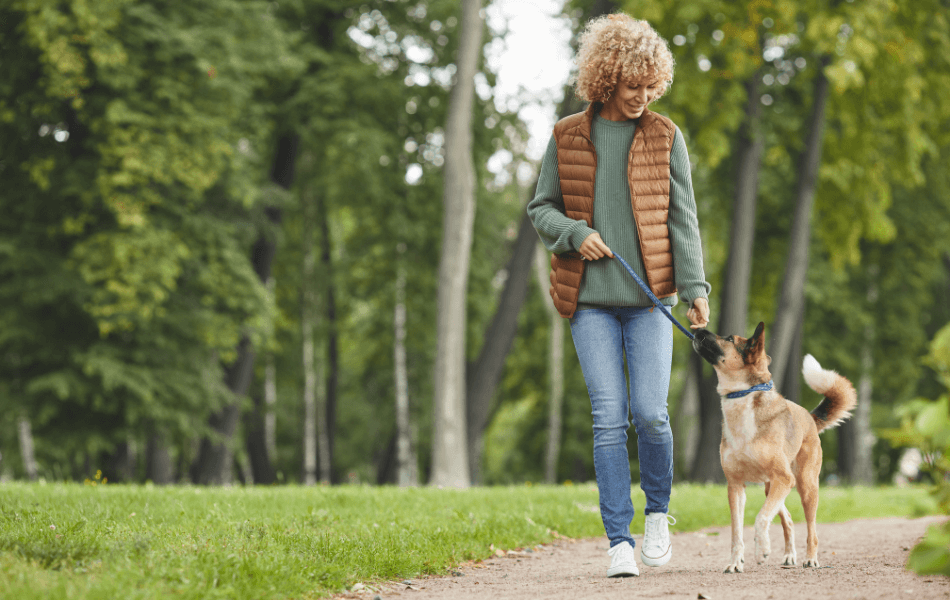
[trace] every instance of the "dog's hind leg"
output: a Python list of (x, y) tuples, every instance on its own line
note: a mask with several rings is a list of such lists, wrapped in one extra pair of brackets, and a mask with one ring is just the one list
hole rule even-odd
[(741, 482), (728, 481), (728, 495), (731, 515), (732, 535), (731, 554), (730, 563), (725, 567), (724, 573), (742, 573), (744, 566), (744, 553), (743, 530), (746, 494), (745, 493), (745, 484)]
[(791, 489), (793, 479), (791, 474), (775, 474), (770, 481), (766, 500), (755, 521), (755, 555), (758, 562), (763, 563), (770, 554), (770, 542), (769, 527), (776, 515), (784, 506), (784, 502)]
[[(785, 550), (783, 558), (783, 565), (797, 565), (797, 556), (795, 548), (795, 538), (792, 519), (789, 511), (783, 502), (780, 508), (779, 513), (785, 541)], [(768, 496), (770, 489), (770, 485), (767, 481), (764, 487), (766, 496)]]
[(806, 519), (807, 533), (806, 555), (802, 567), (820, 567), (817, 557), (818, 538), (817, 536), (816, 519), (819, 497), (819, 488), (817, 473), (810, 476), (803, 474), (798, 481), (798, 486)]
[(785, 541), (785, 553), (783, 559), (783, 565), (797, 565), (797, 557), (795, 547), (795, 539), (792, 519), (790, 513), (783, 502), (779, 513), (783, 529)]

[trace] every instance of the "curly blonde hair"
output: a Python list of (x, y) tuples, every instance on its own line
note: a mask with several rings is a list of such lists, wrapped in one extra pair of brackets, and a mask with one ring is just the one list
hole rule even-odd
[(589, 21), (581, 37), (576, 62), (579, 67), (575, 82), (575, 90), (578, 97), (589, 102), (606, 102), (619, 80), (637, 82), (648, 79), (659, 81), (654, 101), (664, 95), (673, 79), (674, 59), (666, 41), (645, 21), (635, 19), (624, 13), (616, 13), (595, 18)]

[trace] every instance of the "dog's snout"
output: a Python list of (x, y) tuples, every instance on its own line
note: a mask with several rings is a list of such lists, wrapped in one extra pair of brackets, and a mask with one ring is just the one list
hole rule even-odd
[(711, 364), (715, 365), (723, 355), (722, 350), (717, 342), (718, 336), (706, 328), (695, 331), (694, 339), (692, 344), (694, 351), (698, 353), (701, 357)]

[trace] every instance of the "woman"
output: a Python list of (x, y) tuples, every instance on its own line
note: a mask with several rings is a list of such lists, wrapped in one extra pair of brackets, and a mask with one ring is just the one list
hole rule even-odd
[[(680, 131), (670, 120), (647, 109), (650, 103), (662, 96), (672, 82), (674, 60), (667, 44), (649, 24), (620, 13), (591, 20), (580, 40), (576, 94), (590, 103), (586, 111), (558, 121), (543, 161), (536, 195), (527, 210), (545, 246), (552, 252), (551, 296), (561, 315), (570, 319), (571, 332), (592, 403), (595, 466), (603, 522), (610, 541), (608, 577), (639, 575), (630, 528), (634, 512), (630, 495), (630, 469), (626, 444), (630, 413), (636, 428), (641, 482), (646, 498), (642, 563), (651, 566), (666, 565), (672, 554), (668, 526), (676, 520), (667, 514), (673, 475), (673, 447), (667, 405), (672, 356), (672, 325), (613, 257), (613, 248), (634, 268), (666, 306), (676, 306), (678, 293), (690, 307), (687, 315), (694, 329), (708, 325), (710, 285), (706, 282), (687, 151)], [(624, 375), (624, 356), (629, 374), (629, 390)]]

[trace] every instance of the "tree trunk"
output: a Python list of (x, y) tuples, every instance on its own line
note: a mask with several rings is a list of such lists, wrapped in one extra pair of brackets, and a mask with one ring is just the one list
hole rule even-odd
[[(238, 424), (240, 413), (239, 401), (235, 400), (210, 417), (209, 426), (214, 434), (212, 438), (206, 437), (201, 440), (197, 457), (192, 468), (192, 479), (194, 483), (202, 485), (230, 485), (233, 481), (233, 454), (231, 443)], [(244, 336), (238, 346), (238, 358), (225, 371), (225, 379), (227, 387), (236, 398), (242, 398), (247, 393), (253, 373), (253, 363), (255, 354), (248, 337)]]
[(850, 482), (857, 484), (874, 485), (875, 477), (872, 451), (876, 438), (871, 427), (871, 414), (873, 390), (872, 380), (874, 363), (873, 358), (874, 324), (869, 324), (865, 330), (865, 344), (862, 349), (862, 369), (857, 391), (858, 395), (858, 404), (854, 412), (852, 419), (856, 433), (855, 463)]
[(148, 436), (146, 447), (145, 462), (145, 479), (156, 485), (168, 485), (174, 483), (174, 470), (169, 449), (165, 442), (163, 434), (155, 431)]
[(271, 461), (276, 460), (276, 417), (275, 408), (277, 396), (276, 389), (276, 368), (273, 353), (268, 353), (265, 369), (264, 392), (265, 415), (264, 422), (264, 435), (265, 447), (269, 456)]
[(830, 59), (826, 56), (820, 60), (815, 80), (813, 105), (808, 135), (801, 159), (796, 196), (796, 205), (790, 237), (789, 250), (775, 322), (772, 328), (770, 354), (773, 360), (771, 371), (776, 387), (780, 389), (784, 377), (794, 333), (795, 321), (804, 302), (804, 288), (808, 266), (812, 208), (820, 163), (828, 92), (828, 81), (823, 72)]
[(548, 272), (549, 268), (548, 254), (542, 245), (536, 244), (535, 261), (535, 275), (549, 318), (548, 384), (549, 388), (548, 417), (548, 433), (545, 456), (545, 482), (556, 483), (560, 449), (561, 445), (562, 409), (564, 390), (563, 362), (564, 330), (563, 318), (559, 314), (553, 304), (547, 301), (549, 284)]
[(31, 424), (27, 416), (21, 415), (18, 420), (18, 433), (21, 457), (23, 461), (25, 475), (29, 481), (36, 481), (38, 478), (38, 465), (35, 457), (34, 444), (31, 428)]
[(802, 377), (800, 374), (803, 362), (803, 334), (804, 324), (805, 304), (803, 301), (794, 329), (794, 335), (785, 372), (788, 374), (782, 387), (781, 392), (786, 399), (799, 404), (801, 403), (801, 385)]
[(330, 443), (330, 433), (327, 418), (327, 390), (326, 361), (320, 349), (316, 347), (316, 367), (315, 371), (317, 378), (315, 383), (316, 395), (316, 403), (315, 408), (316, 420), (317, 462), (319, 482), (325, 484), (332, 483), (332, 457)]
[(260, 391), (258, 390), (251, 393), (252, 409), (245, 414), (244, 422), (245, 426), (245, 442), (247, 454), (247, 460), (251, 475), (248, 479), (255, 483), (268, 485), (276, 482), (276, 475), (272, 462), (272, 455), (269, 450), (266, 439), (266, 406)]
[(700, 376), (702, 382), (699, 386), (699, 419), (700, 423), (699, 440), (695, 452), (690, 479), (699, 482), (720, 482), (724, 481), (720, 460), (719, 446), (722, 438), (722, 417), (721, 400), (715, 389), (716, 385), (715, 378), (702, 377), (704, 360), (697, 354), (693, 353), (690, 359), (693, 363), (692, 367)]
[(317, 421), (316, 390), (317, 370), (314, 353), (314, 320), (313, 315), (316, 311), (313, 285), (315, 266), (314, 242), (312, 227), (312, 203), (304, 196), (302, 215), (303, 223), (302, 250), (303, 258), (302, 265), (301, 314), (300, 318), (302, 353), (302, 368), (304, 376), (303, 396), (302, 401), (304, 413), (303, 418), (303, 446), (302, 477), (304, 485), (315, 485), (317, 478)]
[(484, 335), (484, 341), (477, 360), (469, 366), (466, 389), (469, 460), (473, 483), (481, 483), (481, 459), (483, 451), (483, 434), (490, 417), (494, 395), (503, 373), (504, 363), (513, 343), (517, 329), (518, 315), (526, 297), (531, 267), (531, 260), (537, 240), (537, 234), (526, 212), (522, 218), (519, 229), (506, 270), (508, 276), (500, 296), (498, 306)]
[(674, 460), (674, 464), (680, 465), (678, 474), (688, 476), (692, 471), (699, 439), (701, 424), (699, 416), (699, 390), (698, 377), (702, 377), (700, 371), (697, 375), (697, 365), (690, 354), (687, 364), (683, 390), (676, 407), (676, 413), (673, 421), (674, 429), (675, 448), (679, 448), (679, 456)]
[[(265, 406), (264, 429), (264, 440), (266, 451), (271, 462), (276, 461), (276, 418), (275, 409), (277, 397), (276, 384), (276, 371), (275, 360), (273, 352), (268, 352), (266, 358), (264, 385), (264, 402)], [(268, 290), (273, 299), (275, 295), (275, 278), (269, 277), (267, 284)]]
[[(473, 483), (481, 483), (481, 459), (483, 451), (483, 434), (492, 412), (492, 402), (503, 373), (504, 364), (517, 332), (517, 322), (520, 311), (526, 297), (537, 233), (526, 211), (522, 216), (511, 256), (505, 270), (508, 275), (496, 309), (484, 336), (485, 341), (476, 360), (470, 365), (467, 373), (466, 390), (467, 431), (470, 471)], [(566, 85), (558, 119), (564, 118), (583, 109), (583, 104), (574, 97), (572, 87)], [(616, 10), (616, 3), (611, 0), (595, 0), (589, 19)], [(533, 197), (537, 182), (531, 188)]]
[[(247, 454), (247, 465), (251, 472), (250, 476), (244, 478), (255, 483), (269, 485), (276, 482), (276, 474), (273, 462), (276, 455), (274, 436), (275, 417), (273, 407), (276, 401), (276, 390), (273, 352), (267, 352), (265, 359), (265, 376), (263, 390), (263, 398), (260, 390), (256, 389), (251, 393), (252, 408), (244, 416), (245, 446)], [(266, 284), (268, 293), (273, 301), (275, 290), (275, 282), (273, 277), (268, 277)], [(273, 329), (273, 321), (269, 325)]]
[(762, 107), (759, 90), (761, 72), (757, 70), (746, 84), (747, 98), (744, 123), (739, 138), (737, 177), (729, 253), (725, 269), (721, 299), (719, 327), (719, 334), (723, 336), (734, 335), (748, 336), (747, 327), (748, 305), (753, 246), (755, 235), (755, 221), (759, 172), (765, 143), (761, 128)]
[[(394, 313), (394, 374), (396, 429), (397, 482), (400, 487), (418, 486), (418, 474), (417, 459), (413, 451), (411, 435), (411, 418), (409, 400), (405, 342), (406, 332), (406, 310), (405, 299), (406, 277), (405, 269), (401, 264), (397, 267), (396, 292), (396, 299)], [(405, 249), (405, 244), (400, 244), (398, 250), (401, 256)]]
[(118, 483), (128, 483), (132, 482), (135, 476), (135, 471), (136, 455), (134, 445), (129, 439), (116, 444), (112, 451), (106, 454), (103, 461), (103, 475), (107, 478), (109, 482)]
[(481, 0), (461, 0), (460, 36), (457, 60), (457, 78), (450, 94), (445, 132), (445, 153), (442, 243), (439, 276), (436, 359), (435, 370), (431, 484), (437, 486), (466, 487), (470, 486), (465, 401), (466, 297), (475, 210), (475, 174), (472, 155), (472, 125), (474, 79), (481, 54), (484, 24), (480, 15)]
[[(748, 301), (755, 226), (758, 180), (764, 145), (761, 123), (762, 107), (759, 90), (761, 72), (757, 70), (745, 84), (747, 95), (744, 121), (738, 137), (737, 172), (730, 247), (720, 297), (719, 335), (735, 335), (747, 336)], [(721, 401), (716, 390), (716, 377), (704, 377), (702, 363), (694, 357), (693, 367), (699, 387), (701, 429), (690, 479), (701, 481), (724, 482), (719, 457), (719, 447), (721, 440)]]
[(333, 474), (338, 385), (339, 361), (337, 323), (337, 310), (335, 301), (334, 268), (331, 251), (332, 247), (329, 228), (329, 217), (322, 199), (318, 195), (316, 205), (321, 232), (321, 253), (322, 269), (325, 285), (324, 289), (327, 343), (325, 389), (323, 393), (324, 403), (322, 410), (324, 422), (326, 462), (321, 471), (321, 480), (328, 483), (336, 479)]
[[(861, 351), (861, 372), (857, 388), (858, 402), (851, 419), (843, 423), (838, 434), (838, 466), (839, 474), (844, 481), (853, 484), (874, 485), (875, 479), (872, 451), (876, 438), (871, 428), (871, 412), (873, 389), (872, 381), (874, 364), (873, 353), (875, 334), (874, 320), (865, 325), (863, 345)], [(868, 305), (873, 307), (877, 300), (878, 294), (876, 278), (878, 270), (877, 265), (869, 265), (868, 270), (870, 278), (867, 294)]]
[[(246, 395), (252, 374), (255, 354), (248, 338), (243, 336), (237, 348), (238, 356), (233, 365), (226, 369), (225, 378), (228, 389), (233, 393), (236, 399), (209, 418), (209, 425), (216, 439), (203, 438), (197, 456), (191, 470), (191, 476), (194, 483), (208, 485), (230, 483), (233, 460), (230, 448), (239, 417), (239, 398)], [(271, 179), (285, 189), (289, 189), (293, 181), (299, 137), (295, 135), (285, 135), (278, 139)], [(262, 282), (268, 282), (276, 246), (272, 233), (266, 230), (260, 234), (252, 250), (252, 262), (254, 270)], [(281, 223), (281, 210), (276, 207), (267, 207), (264, 212), (271, 226), (275, 228)]]

